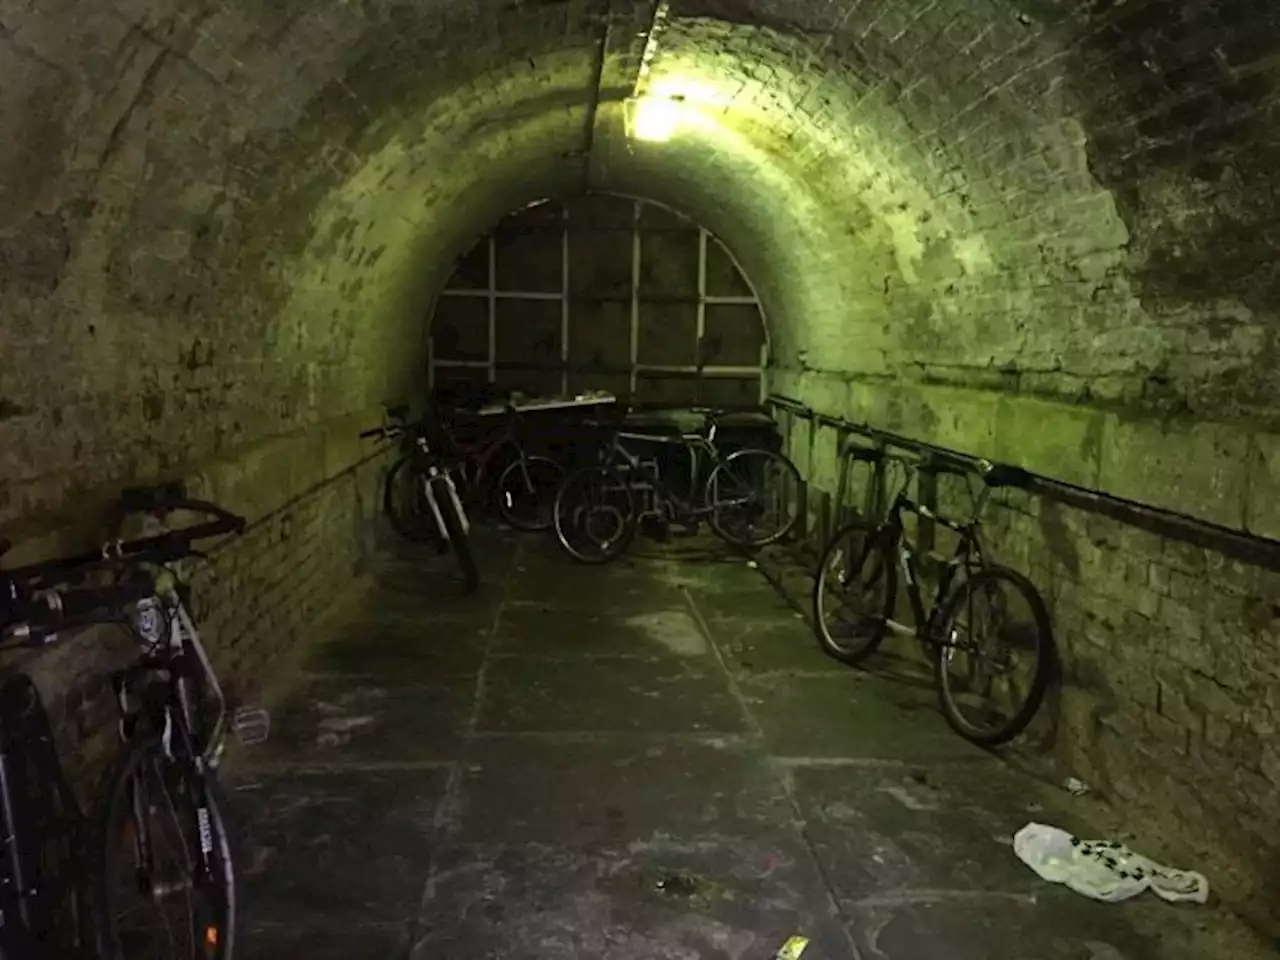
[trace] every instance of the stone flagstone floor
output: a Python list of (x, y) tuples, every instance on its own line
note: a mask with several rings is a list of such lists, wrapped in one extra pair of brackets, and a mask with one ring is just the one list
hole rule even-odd
[(613, 960), (768, 960), (793, 933), (812, 939), (805, 960), (995, 960), (1134, 960), (1251, 955), (1249, 938), (1211, 907), (1174, 907), (1152, 899), (1102, 906), (1040, 881), (1011, 853), (1011, 835), (1033, 818), (1086, 832), (1079, 802), (955, 738), (935, 711), (932, 690), (904, 661), (880, 658), (890, 677), (852, 671), (822, 656), (801, 617), (741, 558), (709, 542), (639, 543), (636, 555), (606, 569), (575, 565), (547, 539), (478, 529), (477, 550), (487, 582), (475, 598), (458, 596), (446, 561), (394, 547), (378, 561), (372, 594), (330, 642), (316, 647), (275, 711), (271, 741), (237, 756), (229, 769), (229, 794), (240, 858), (242, 921), (238, 957), (447, 960), (609, 958)]

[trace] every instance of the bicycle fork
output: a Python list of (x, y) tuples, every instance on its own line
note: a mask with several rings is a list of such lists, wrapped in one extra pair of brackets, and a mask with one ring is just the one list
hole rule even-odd
[(459, 518), (463, 533), (470, 533), (470, 523), (452, 476), (448, 471), (443, 471), (432, 465), (422, 478), (423, 492), (430, 508), (438, 531), (443, 539), (448, 540), (448, 532), (443, 517), (439, 500), (434, 489), (437, 481), (443, 481), (451, 506)]

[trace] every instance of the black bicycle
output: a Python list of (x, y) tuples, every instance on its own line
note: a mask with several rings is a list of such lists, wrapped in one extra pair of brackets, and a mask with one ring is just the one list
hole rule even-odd
[[(801, 479), (794, 465), (778, 452), (756, 448), (742, 448), (726, 454), (717, 443), (718, 425), (716, 414), (708, 411), (703, 431), (672, 436), (611, 429), (609, 439), (602, 447), (599, 463), (570, 473), (557, 493), (553, 511), (554, 528), (561, 546), (574, 558), (585, 563), (604, 564), (624, 554), (643, 521), (651, 521), (664, 532), (673, 523), (694, 531), (704, 518), (719, 538), (739, 547), (758, 548), (783, 539), (799, 522), (798, 495)], [(679, 448), (690, 456), (688, 489), (679, 491), (664, 476), (657, 459), (631, 450), (625, 441)]]
[(409, 452), (389, 469), (383, 484), (384, 509), (394, 529), (409, 541), (432, 544), (442, 553), (452, 549), (461, 570), (467, 591), (474, 592), (479, 586), (480, 576), (470, 545), (470, 522), (455, 479), (461, 464), (441, 455), (429, 440), (426, 427), (399, 422), (398, 411), (388, 411), (388, 423), (361, 433), (359, 437), (392, 440), (410, 439)]
[[(63, 634), (96, 624), (119, 623), (132, 633), (141, 648), (137, 660), (112, 676), (124, 749), (104, 777), (85, 846), (97, 955), (105, 960), (174, 960), (180, 958), (231, 960), (236, 936), (235, 873), (217, 782), (217, 768), (228, 728), (226, 700), (189, 612), (190, 592), (168, 564), (198, 556), (196, 541), (242, 532), (244, 520), (211, 503), (187, 498), (179, 485), (127, 490), (121, 500), (126, 511), (165, 517), (175, 511), (191, 511), (215, 518), (210, 521), (129, 541), (113, 541), (96, 551), (0, 573), (0, 618), (5, 643), (38, 648), (57, 641)], [(244, 711), (234, 724), (247, 740), (256, 740), (252, 727), (265, 736), (265, 712)], [(85, 586), (76, 581), (106, 573), (117, 574), (114, 583)], [(10, 834), (17, 842), (26, 832), (20, 823)]]
[[(813, 612), (818, 639), (826, 653), (848, 664), (860, 664), (877, 649), (889, 628), (918, 637), (933, 666), (942, 712), (955, 732), (975, 743), (992, 746), (1008, 742), (1027, 727), (1043, 700), (1055, 661), (1050, 619), (1042, 597), (1031, 582), (1018, 571), (987, 562), (980, 537), (980, 517), (994, 488), (1025, 486), (1030, 476), (1020, 468), (983, 462), (978, 466), (983, 483), (971, 519), (960, 523), (943, 517), (908, 497), (908, 488), (920, 464), (905, 457), (882, 454), (884, 461), (902, 464), (906, 478), (881, 522), (857, 520), (838, 529), (824, 549), (813, 594)], [(933, 600), (927, 611), (922, 598), (920, 563), (905, 540), (903, 517), (907, 512), (937, 523), (960, 536), (954, 555), (941, 568)], [(895, 621), (899, 568), (904, 576), (915, 627), (904, 627)], [(1021, 676), (1019, 669), (1030, 666), (1030, 677)]]

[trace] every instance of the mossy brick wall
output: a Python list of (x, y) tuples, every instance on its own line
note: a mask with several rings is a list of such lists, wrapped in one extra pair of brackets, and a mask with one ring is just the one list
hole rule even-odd
[[(1270, 135), (1278, 104), (1270, 58), (1280, 36), (1276, 10), (1251, 4), (1088, 3), (1023, 9), (1024, 15), (990, 29), (994, 37), (1025, 22), (1035, 38), (1009, 39), (1015, 56), (974, 61), (947, 29), (920, 32), (930, 13), (900, 32), (907, 10), (884, 21), (900, 40), (885, 47), (865, 41), (866, 57), (892, 78), (892, 51), (914, 34), (929, 48), (930, 75), (954, 81), (938, 107), (954, 111), (944, 151), (955, 164), (951, 179), (918, 177), (924, 200), (903, 196), (902, 214), (928, 209), (887, 236), (880, 283), (822, 315), (795, 357), (779, 357), (770, 381), (774, 389), (826, 412), (975, 455), (1017, 463), (1049, 476), (1264, 536), (1278, 537), (1275, 423), (1280, 404), (1274, 349), (1280, 311), (1276, 266), (1277, 155)], [(1058, 759), (1142, 815), (1149, 815), (1198, 862), (1211, 864), (1222, 891), (1250, 902), (1255, 917), (1275, 916), (1268, 886), (1280, 861), (1280, 773), (1272, 745), (1278, 715), (1273, 575), (1066, 508), (1022, 501), (989, 516), (996, 554), (1031, 574), (1051, 598), (1067, 680), (1056, 708)], [(789, 447), (818, 491), (835, 491), (835, 432), (796, 421)], [(1011, 89), (1021, 91), (1018, 116), (999, 119), (970, 105), (999, 103)]]
[(1013, 496), (994, 516), (992, 543), (1001, 558), (1031, 574), (1051, 602), (1068, 686), (1059, 706), (1060, 748), (1070, 767), (1122, 803), (1154, 812), (1158, 828), (1174, 829), (1195, 861), (1212, 866), (1222, 889), (1251, 894), (1255, 910), (1264, 917), (1271, 909), (1270, 879), (1279, 863), (1275, 830), (1280, 784), (1280, 757), (1274, 741), (1280, 714), (1280, 635), (1274, 611), (1280, 575), (1227, 558), (1224, 554), (1039, 500)]

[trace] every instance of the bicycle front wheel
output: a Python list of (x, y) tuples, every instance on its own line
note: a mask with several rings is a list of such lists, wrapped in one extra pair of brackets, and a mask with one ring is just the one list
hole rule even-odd
[(761, 449), (748, 448), (736, 451), (719, 463), (708, 476), (703, 500), (709, 510), (709, 522), (714, 532), (729, 543), (746, 547), (761, 547), (782, 539), (794, 528), (799, 519), (799, 493), (801, 482), (797, 469), (787, 458), (775, 452)]
[(625, 480), (614, 471), (605, 467), (587, 467), (571, 473), (557, 491), (553, 509), (553, 524), (559, 544), (577, 561), (595, 565), (603, 565), (621, 556), (633, 540), (637, 529), (637, 520), (633, 492)]
[(228, 834), (212, 780), (190, 766), (167, 757), (159, 736), (132, 743), (104, 779), (93, 847), (99, 956), (107, 960), (232, 960), (235, 936), (235, 880)]
[(895, 608), (897, 593), (897, 569), (894, 562), (892, 537), (884, 530), (863, 522), (853, 522), (838, 530), (828, 543), (822, 555), (812, 599), (815, 628), (820, 645), (829, 656), (851, 665), (859, 664), (877, 649), (885, 637), (888, 620)]
[(964, 738), (983, 746), (996, 746), (1010, 741), (1028, 726), (1044, 698), (1054, 665), (1054, 647), (1049, 615), (1039, 592), (1025, 576), (1006, 567), (985, 567), (968, 578), (948, 597), (939, 613), (935, 673), (941, 708), (950, 726)]
[(497, 494), (499, 510), (503, 518), (515, 528), (523, 531), (536, 532), (550, 529), (554, 522), (553, 513), (555, 496), (564, 479), (564, 472), (560, 465), (549, 458), (538, 456), (527, 456), (510, 463), (499, 477)]
[(462, 512), (465, 509), (449, 488), (446, 478), (438, 478), (435, 492), (443, 526), (462, 573), (467, 593), (473, 592), (480, 586), (480, 576), (471, 547), (469, 533)]
[(394, 463), (384, 479), (383, 498), (384, 510), (394, 530), (407, 540), (417, 543), (432, 543), (438, 550), (444, 547), (426, 496), (423, 471), (409, 456)]

